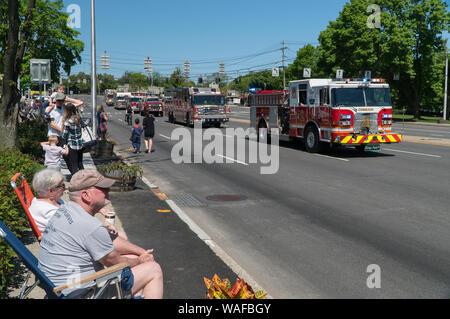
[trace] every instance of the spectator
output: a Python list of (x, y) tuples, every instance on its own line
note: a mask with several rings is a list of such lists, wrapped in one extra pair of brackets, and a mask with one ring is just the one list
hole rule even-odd
[[(49, 101), (49, 105), (47, 106), (45, 111), (46, 113), (50, 113), (53, 108), (56, 107), (56, 96), (59, 92), (60, 93), (64, 94), (65, 92), (65, 86), (63, 85), (58, 85), (56, 91), (51, 94)], [(72, 103), (76, 105), (81, 101), (76, 99), (71, 98), (66, 95), (65, 95), (65, 99), (64, 102), (67, 103)]]
[(132, 129), (132, 134), (130, 138), (130, 140), (132, 143), (133, 148), (135, 149), (134, 153), (140, 153), (140, 151), (141, 137), (143, 132), (143, 128), (139, 125), (140, 121), (139, 118), (136, 118), (135, 120), (135, 124)]
[[(63, 116), (64, 108), (64, 104), (66, 100), (66, 96), (63, 93), (59, 92), (55, 94), (55, 101), (56, 101), (54, 106), (49, 106), (46, 110), (46, 116), (48, 124), (48, 136), (53, 135), (57, 135), (59, 139), (58, 146), (63, 146), (62, 135), (64, 127)], [(74, 104), (76, 108), (80, 108), (84, 102), (80, 100), (70, 99), (76, 102), (72, 104)]]
[(37, 196), (32, 201), (29, 210), (41, 233), (44, 232), (49, 220), (60, 206), (64, 204), (61, 198), (65, 189), (65, 177), (61, 172), (51, 169), (45, 169), (36, 173), (33, 179), (32, 184), (34, 190)]
[(107, 122), (109, 119), (104, 109), (104, 105), (99, 105), (97, 108), (97, 135), (99, 140), (106, 140), (106, 135), (108, 127), (107, 126)]
[[(50, 219), (59, 207), (64, 204), (62, 198), (65, 188), (65, 177), (61, 172), (50, 169), (43, 169), (35, 174), (32, 183), (36, 196), (32, 201), (29, 210), (39, 229), (43, 233)], [(106, 222), (104, 223), (110, 233), (115, 234), (126, 241), (128, 240), (127, 234), (123, 231), (119, 231), (113, 226)], [(120, 240), (114, 240), (113, 242), (116, 248), (120, 250), (124, 246), (124, 242)], [(103, 208), (98, 212), (104, 216), (105, 216), (107, 210)]]
[(152, 140), (154, 136), (155, 132), (155, 128), (154, 123), (155, 120), (152, 114), (147, 110), (145, 112), (145, 118), (143, 119), (144, 137), (145, 146), (146, 148), (145, 153), (153, 152), (152, 147)]
[(61, 161), (64, 155), (68, 156), (69, 150), (66, 144), (64, 148), (57, 146), (58, 142), (58, 137), (55, 135), (50, 135), (47, 142), (42, 142), (41, 145), (45, 153), (45, 160), (44, 165), (48, 168), (52, 168), (61, 171)]
[[(109, 202), (109, 189), (115, 181), (104, 177), (95, 170), (81, 170), (73, 176), (69, 186), (69, 202), (58, 209), (50, 220), (42, 239), (39, 254), (39, 267), (49, 278), (56, 285), (66, 284), (75, 278), (82, 278), (99, 270), (104, 266), (109, 267), (126, 261), (130, 266), (134, 276), (134, 284), (131, 291), (134, 295), (142, 293), (146, 299), (152, 299), (163, 298), (163, 277), (160, 265), (154, 261), (153, 250), (145, 250), (129, 243), (127, 247), (123, 246), (120, 251), (113, 244), (112, 239), (104, 226), (94, 215)], [(89, 292), (88, 297), (96, 293), (94, 283), (91, 282), (64, 290), (63, 293), (70, 298), (87, 298), (85, 294)], [(134, 254), (130, 257), (126, 254)]]
[(70, 103), (64, 107), (63, 121), (64, 125), (63, 138), (66, 142), (69, 148), (68, 161), (68, 169), (72, 175), (78, 171), (84, 169), (83, 162), (83, 142), (81, 130), (81, 118), (77, 111), (76, 107)]

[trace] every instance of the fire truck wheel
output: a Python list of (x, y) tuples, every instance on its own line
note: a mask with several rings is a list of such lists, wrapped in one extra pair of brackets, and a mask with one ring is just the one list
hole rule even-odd
[(319, 152), (320, 148), (320, 141), (318, 132), (316, 128), (312, 126), (311, 126), (307, 128), (305, 136), (305, 147), (307, 151), (311, 153), (315, 153)]

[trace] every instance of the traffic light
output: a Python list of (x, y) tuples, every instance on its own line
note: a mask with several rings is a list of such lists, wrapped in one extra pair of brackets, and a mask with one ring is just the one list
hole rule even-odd
[(199, 83), (203, 83), (203, 81), (202, 77), (199, 77), (198, 82)]

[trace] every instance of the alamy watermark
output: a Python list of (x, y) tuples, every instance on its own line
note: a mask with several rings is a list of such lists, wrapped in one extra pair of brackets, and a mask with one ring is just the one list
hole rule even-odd
[(80, 29), (81, 27), (81, 9), (79, 5), (75, 4), (70, 4), (67, 8), (66, 12), (69, 14), (68, 20), (67, 21), (67, 25), (71, 28), (76, 29)]
[(367, 267), (366, 272), (370, 274), (366, 280), (366, 284), (369, 289), (372, 289), (377, 288), (377, 289), (381, 288), (381, 267), (376, 264), (372, 264)]
[(367, 26), (372, 29), (375, 28), (380, 29), (381, 27), (381, 11), (382, 11), (379, 5), (375, 4), (370, 4), (367, 8), (366, 12), (371, 15), (367, 18)]
[[(238, 163), (243, 165), (256, 164), (261, 164), (260, 173), (264, 175), (276, 174), (279, 169), (279, 138), (276, 129), (271, 129), (271, 144), (256, 141), (257, 137), (256, 130), (251, 128), (245, 130), (242, 128), (226, 128), (224, 132), (217, 128), (202, 129), (202, 124), (196, 122), (193, 131), (183, 127), (173, 129), (170, 139), (177, 142), (173, 147), (171, 153), (171, 158), (174, 164), (227, 164)], [(265, 137), (267, 136), (267, 130), (259, 132)]]

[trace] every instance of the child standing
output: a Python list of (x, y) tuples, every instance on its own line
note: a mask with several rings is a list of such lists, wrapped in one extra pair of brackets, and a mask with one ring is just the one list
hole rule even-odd
[(140, 121), (139, 118), (136, 118), (135, 120), (135, 124), (132, 129), (132, 134), (130, 138), (130, 140), (132, 143), (134, 149), (135, 149), (134, 153), (140, 153), (141, 136), (143, 132), (143, 128), (139, 125)]
[(41, 145), (45, 153), (45, 160), (44, 164), (46, 168), (50, 168), (55, 169), (59, 171), (61, 170), (61, 161), (64, 155), (68, 155), (69, 151), (67, 144), (64, 148), (57, 146), (58, 142), (58, 137), (55, 135), (50, 135), (47, 142), (42, 142)]

